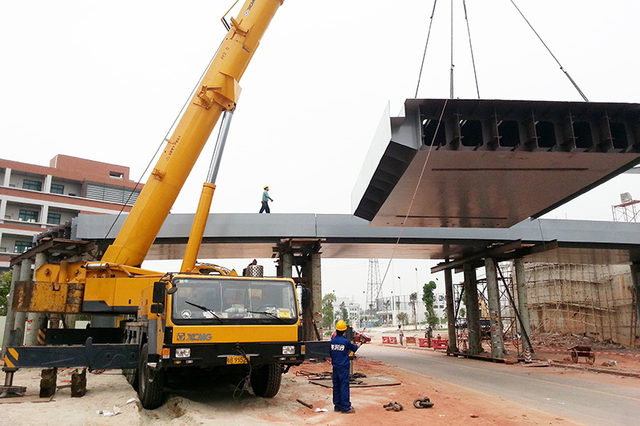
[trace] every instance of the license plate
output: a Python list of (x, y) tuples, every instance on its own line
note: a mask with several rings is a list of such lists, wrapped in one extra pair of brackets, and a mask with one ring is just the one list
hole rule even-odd
[(246, 358), (243, 356), (228, 356), (227, 359), (227, 364), (247, 364), (247, 358)]

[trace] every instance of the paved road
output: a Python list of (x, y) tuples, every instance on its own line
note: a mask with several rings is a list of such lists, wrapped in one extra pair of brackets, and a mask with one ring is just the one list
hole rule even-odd
[(508, 365), (476, 360), (449, 357), (443, 354), (411, 349), (366, 345), (361, 348), (358, 354), (363, 357), (417, 372), (509, 401), (546, 412), (565, 419), (593, 426), (628, 426), (640, 423), (640, 379), (630, 378), (610, 380), (605, 383), (597, 378), (597, 374), (549, 374), (558, 369), (552, 368), (525, 368), (520, 365)]

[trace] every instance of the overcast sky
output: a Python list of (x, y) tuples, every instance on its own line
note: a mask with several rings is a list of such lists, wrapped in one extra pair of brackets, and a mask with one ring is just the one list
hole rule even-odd
[[(258, 212), (262, 186), (270, 185), (273, 213), (351, 213), (351, 191), (386, 104), (397, 116), (405, 99), (414, 97), (433, 4), (430, 0), (286, 0), (276, 15), (240, 84), (243, 88), (218, 177), (212, 212)], [(0, 118), (2, 158), (46, 166), (57, 153), (130, 166), (133, 181), (140, 177), (226, 33), (219, 19), (232, 1), (21, 1), (3, 2), (0, 6)], [(591, 101), (639, 102), (640, 88), (636, 79), (640, 61), (637, 49), (640, 2), (632, 0), (516, 0), (520, 9)], [(582, 100), (555, 62), (517, 12), (510, 0), (467, 0), (467, 8), (481, 97), (487, 99)], [(451, 39), (450, 1), (438, 1), (418, 98), (448, 98)], [(548, 217), (609, 220), (622, 191), (639, 198), (638, 175), (626, 175), (549, 214)], [(462, 0), (454, 0), (454, 32), (455, 98), (476, 98)], [(364, 300), (369, 260), (323, 262), (324, 291), (339, 288)], [(384, 288), (387, 293), (397, 286), (415, 285), (417, 271), (420, 283), (431, 279), (428, 270), (434, 261), (398, 261), (390, 268)], [(213, 148), (212, 142), (204, 151), (172, 212), (194, 212)], [(386, 269), (385, 261), (380, 262), (382, 274)]]

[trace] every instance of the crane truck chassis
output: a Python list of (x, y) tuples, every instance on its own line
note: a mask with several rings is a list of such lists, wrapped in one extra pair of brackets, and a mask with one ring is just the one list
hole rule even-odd
[[(328, 341), (304, 342), (295, 282), (291, 279), (238, 276), (234, 270), (196, 262), (215, 187), (215, 181), (230, 119), (240, 95), (239, 82), (272, 18), (285, 0), (246, 0), (235, 19), (223, 20), (228, 32), (191, 101), (182, 116), (142, 191), (113, 243), (103, 251), (89, 249), (67, 257), (57, 257), (55, 249), (45, 250), (56, 244), (80, 245), (73, 241), (48, 241), (22, 255), (35, 257), (37, 262), (33, 280), (15, 282), (12, 291), (12, 307), (15, 312), (32, 312), (46, 314), (77, 314), (112, 317), (117, 327), (91, 328), (85, 330), (45, 328), (40, 330), (41, 346), (12, 345), (5, 350), (5, 392), (12, 387), (13, 373), (19, 368), (46, 368), (49, 375), (41, 381), (41, 393), (54, 387), (56, 368), (122, 369), (130, 384), (137, 389), (143, 408), (152, 409), (162, 405), (166, 373), (200, 368), (245, 369), (255, 395), (272, 398), (279, 390), (282, 372), (290, 366), (301, 364), (305, 358), (319, 358), (328, 356)], [(209, 173), (204, 184), (180, 272), (165, 273), (143, 269), (141, 265), (215, 125), (224, 114)], [(82, 394), (82, 389), (74, 389), (72, 379), (72, 393)]]

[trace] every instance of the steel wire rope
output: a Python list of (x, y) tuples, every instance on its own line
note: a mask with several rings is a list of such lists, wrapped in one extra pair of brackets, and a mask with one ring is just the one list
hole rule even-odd
[(451, 0), (450, 5), (450, 63), (451, 61), (450, 68), (450, 99), (454, 99), (454, 67), (455, 69), (454, 60), (454, 0)]
[(179, 112), (174, 119), (173, 123), (169, 128), (147, 165), (133, 189), (131, 191), (126, 201), (114, 219), (104, 238), (107, 238), (132, 197), (156, 157), (157, 157), (160, 150), (168, 139), (177, 122), (182, 115), (193, 96), (199, 85), (216, 56), (223, 42), (221, 42), (195, 85), (183, 105)]
[(589, 102), (589, 100), (570, 75), (565, 69), (535, 29), (516, 4), (514, 0), (510, 0), (510, 1), (534, 33), (556, 62), (561, 70), (566, 76), (583, 99), (584, 101)]
[[(401, 225), (400, 231), (395, 243), (388, 263), (381, 281), (383, 284), (386, 278), (400, 241), (408, 218), (415, 200), (430, 157), (435, 140), (439, 129), (448, 103), (448, 99), (445, 99), (443, 105), (433, 137), (429, 146), (429, 148), (418, 179), (416, 185), (413, 195), (406, 214)], [(380, 285), (375, 300), (377, 300), (382, 290), (382, 285)], [(366, 321), (363, 331), (367, 329), (367, 324)]]
[(466, 24), (470, 49), (470, 53), (471, 57), (474, 76), (476, 88), (478, 99), (482, 98), (480, 97), (479, 86), (477, 74), (476, 69), (475, 60), (470, 29), (466, 4), (466, 0), (463, 0), (463, 6)]
[(417, 98), (423, 69), (426, 56), (427, 49), (430, 37), (435, 11), (437, 0), (434, 0), (432, 11), (430, 18), (430, 22), (426, 41), (419, 73), (415, 94), (413, 98)]

